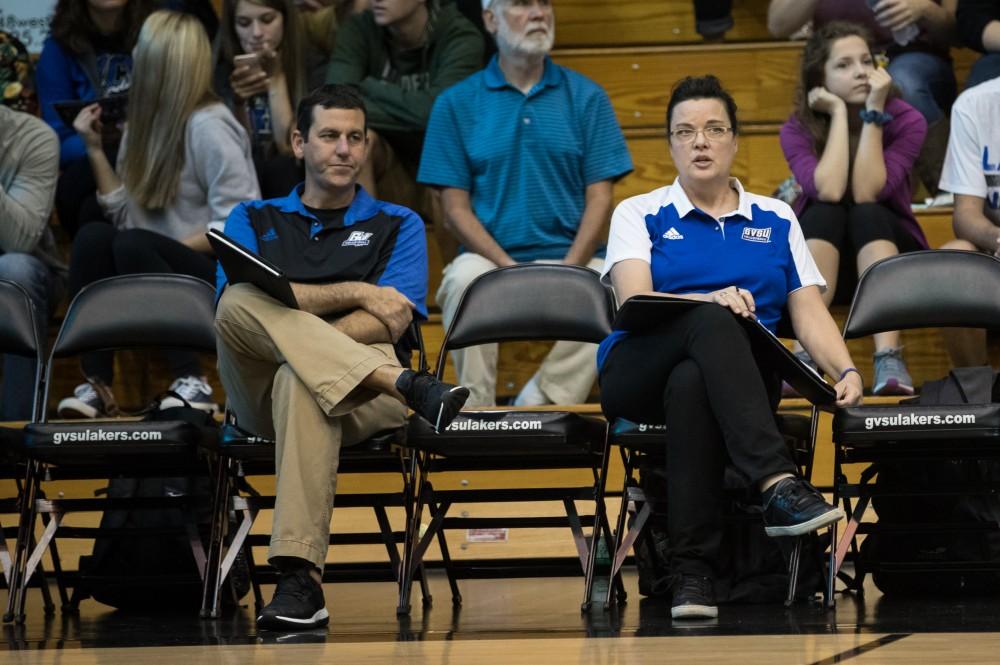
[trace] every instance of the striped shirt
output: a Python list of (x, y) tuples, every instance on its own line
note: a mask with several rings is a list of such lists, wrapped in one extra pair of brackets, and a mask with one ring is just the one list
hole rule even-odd
[(526, 95), (507, 82), (495, 56), (486, 68), (443, 92), (436, 101), (427, 128), (418, 180), (429, 185), (462, 189), (470, 192), (472, 211), (501, 247), (516, 261), (563, 259), (575, 238), (585, 206), (586, 187), (599, 181), (617, 179), (632, 171), (632, 162), (609, 100), (602, 88), (582, 75), (546, 60), (542, 78)]

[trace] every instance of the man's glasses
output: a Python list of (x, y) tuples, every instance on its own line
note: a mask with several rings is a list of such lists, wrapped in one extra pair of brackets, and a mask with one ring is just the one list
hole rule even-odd
[(677, 129), (669, 132), (669, 136), (679, 143), (692, 143), (699, 132), (702, 132), (709, 141), (717, 142), (723, 140), (732, 129), (731, 127), (718, 125), (712, 125), (699, 130), (688, 128)]

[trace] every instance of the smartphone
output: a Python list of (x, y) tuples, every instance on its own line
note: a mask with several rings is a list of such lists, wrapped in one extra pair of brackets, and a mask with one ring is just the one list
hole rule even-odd
[(246, 54), (241, 54), (234, 56), (233, 62), (235, 67), (243, 66), (258, 70), (262, 69), (260, 58), (258, 53), (250, 53)]

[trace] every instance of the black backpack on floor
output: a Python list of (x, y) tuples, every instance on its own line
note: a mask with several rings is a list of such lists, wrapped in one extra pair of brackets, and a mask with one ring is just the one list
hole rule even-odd
[[(189, 497), (188, 507), (151, 510), (125, 509), (104, 511), (99, 528), (115, 530), (113, 534), (96, 538), (91, 555), (80, 557), (80, 579), (74, 594), (75, 603), (89, 596), (104, 604), (124, 610), (177, 609), (196, 611), (201, 602), (202, 580), (191, 546), (192, 538), (207, 544), (212, 503), (211, 482), (208, 475), (166, 478), (111, 478), (106, 491), (107, 498), (160, 497)], [(212, 415), (190, 407), (177, 407), (163, 410), (150, 409), (145, 420), (182, 420), (200, 427), (216, 428)], [(229, 578), (233, 593), (223, 593), (224, 599), (241, 598), (249, 591), (249, 572), (245, 561), (238, 560)]]
[[(987, 495), (943, 496), (875, 496), (872, 502), (881, 523), (897, 526), (934, 522), (943, 524), (968, 525), (973, 530), (936, 533), (901, 530), (889, 534), (871, 533), (861, 545), (861, 563), (872, 565), (875, 585), (885, 594), (906, 595), (987, 595), (1000, 593), (1000, 572), (964, 570), (915, 571), (891, 570), (892, 563), (941, 564), (968, 562), (989, 562), (1000, 564), (1000, 528), (1000, 497), (995, 492)], [(880, 489), (912, 492), (937, 487), (1000, 482), (1000, 461), (981, 460), (879, 462), (876, 486)], [(946, 378), (925, 383), (919, 396), (907, 403), (926, 405), (981, 404), (1000, 401), (1000, 377), (989, 367), (955, 368)], [(881, 568), (876, 562), (889, 565)]]
[[(723, 534), (714, 590), (717, 601), (733, 603), (767, 603), (784, 601), (788, 590), (788, 562), (793, 544), (790, 538), (772, 538), (766, 535), (760, 513), (761, 509), (748, 489), (746, 479), (732, 468), (727, 468), (725, 483), (729, 502), (723, 523)], [(636, 542), (634, 548), (640, 594), (651, 597), (668, 597), (673, 579), (670, 563), (670, 546), (667, 528), (665, 471), (658, 465), (643, 464), (640, 469), (640, 482), (645, 495), (652, 503), (653, 510), (642, 535)], [(796, 599), (808, 598), (823, 589), (822, 562), (823, 544), (820, 535), (812, 534), (804, 537)]]

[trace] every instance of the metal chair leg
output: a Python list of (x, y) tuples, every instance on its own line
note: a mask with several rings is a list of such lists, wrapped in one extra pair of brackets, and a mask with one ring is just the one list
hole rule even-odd
[(29, 554), (28, 550), (32, 542), (36, 512), (35, 500), (40, 480), (40, 464), (36, 461), (29, 461), (26, 470), (24, 489), (21, 500), (18, 532), (15, 548), (15, 555), (11, 572), (7, 606), (3, 618), (4, 622), (16, 621), (22, 624), (24, 619), (24, 591), (27, 585), (25, 578)]
[(794, 602), (797, 589), (803, 541), (804, 536), (797, 536), (794, 545), (789, 562), (789, 579), (787, 596), (784, 604), (786, 608), (791, 607)]
[[(420, 451), (413, 451), (411, 457), (410, 473), (408, 479), (408, 492), (414, 503), (405, 531), (403, 558), (399, 578), (399, 600), (397, 606), (397, 615), (401, 616), (410, 614), (410, 600), (413, 577), (413, 561), (415, 549), (418, 545), (420, 538), (419, 526), (423, 507), (423, 486), (424, 478), (421, 472)], [(418, 484), (418, 474), (420, 479)]]
[(203, 579), (202, 603), (200, 613), (200, 618), (219, 618), (219, 609), (221, 584), (220, 575), (221, 555), (227, 519), (230, 485), (228, 481), (232, 460), (219, 458), (216, 462), (216, 474), (213, 498), (212, 518), (209, 536), (209, 549)]

